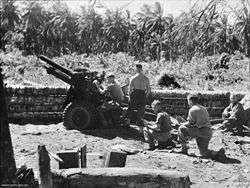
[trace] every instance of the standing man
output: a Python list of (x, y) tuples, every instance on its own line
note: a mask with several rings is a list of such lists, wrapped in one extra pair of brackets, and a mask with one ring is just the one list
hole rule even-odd
[(208, 113), (205, 107), (199, 104), (198, 103), (198, 96), (196, 95), (190, 94), (187, 96), (188, 104), (190, 107), (188, 115), (187, 122), (181, 124), (178, 131), (179, 133), (179, 139), (181, 143), (182, 147), (181, 153), (187, 154), (188, 150), (187, 143), (189, 139), (194, 138), (196, 139), (197, 145), (200, 152), (201, 156), (206, 157), (210, 157), (210, 151), (208, 148), (209, 142), (212, 137), (212, 131)]
[(150, 83), (148, 78), (143, 74), (142, 65), (140, 64), (136, 64), (136, 75), (135, 75), (130, 79), (129, 88), (129, 104), (127, 113), (128, 119), (128, 124), (130, 124), (130, 120), (132, 115), (133, 110), (137, 110), (137, 125), (139, 126), (143, 126), (144, 124), (142, 120), (143, 115), (144, 115), (146, 103), (146, 99), (147, 97), (150, 93), (151, 92), (150, 87)]

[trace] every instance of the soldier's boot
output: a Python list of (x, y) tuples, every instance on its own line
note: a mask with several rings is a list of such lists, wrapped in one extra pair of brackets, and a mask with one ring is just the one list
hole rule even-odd
[(186, 146), (182, 146), (181, 151), (182, 154), (188, 155), (188, 147)]
[(170, 139), (165, 142), (163, 142), (159, 141), (158, 144), (158, 149), (168, 149), (172, 147), (175, 147), (176, 146), (174, 142)]
[(151, 151), (157, 149), (157, 147), (156, 147), (154, 142), (152, 140), (150, 143), (149, 141), (149, 146), (147, 150)]
[(244, 135), (243, 130), (244, 129), (242, 125), (240, 127), (239, 125), (236, 129), (237, 132), (236, 133), (237, 135), (242, 136)]
[(188, 155), (188, 146), (185, 144), (181, 144), (181, 148), (179, 151), (179, 149), (175, 152), (178, 153)]
[(227, 160), (227, 158), (225, 154), (225, 150), (226, 149), (222, 148), (218, 151), (211, 151), (210, 155), (211, 159), (212, 159), (219, 162), (226, 162)]

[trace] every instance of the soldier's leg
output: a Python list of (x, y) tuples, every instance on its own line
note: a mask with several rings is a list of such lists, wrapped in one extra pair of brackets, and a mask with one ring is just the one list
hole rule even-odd
[(211, 128), (205, 127), (204, 128), (200, 128), (198, 133), (197, 136), (196, 140), (198, 148), (200, 152), (201, 156), (205, 157), (209, 157), (211, 152), (208, 148), (209, 144), (210, 139), (211, 141), (212, 136), (212, 132)]
[(223, 126), (224, 130), (224, 131), (228, 131), (233, 132), (233, 128), (235, 127), (236, 123), (236, 121), (232, 119), (228, 119), (224, 121), (223, 121), (222, 125), (223, 124), (222, 128)]
[(235, 127), (237, 131), (237, 134), (243, 134), (243, 129), (244, 129), (243, 125), (243, 121), (237, 120), (236, 122), (235, 120), (233, 127)]
[(183, 125), (181, 125), (178, 129), (178, 136), (180, 143), (182, 147), (182, 153), (188, 154), (187, 153), (188, 148), (187, 144), (190, 136), (189, 134), (189, 131), (187, 127)]
[(175, 141), (174, 143), (172, 137), (171, 139), (171, 134), (169, 133), (165, 133), (164, 138), (161, 137), (157, 139), (158, 141), (158, 148), (161, 149), (165, 149), (169, 147), (174, 147), (176, 146)]
[(209, 157), (210, 151), (208, 148), (209, 143), (210, 139), (202, 138), (196, 138), (197, 145), (200, 153), (201, 155), (201, 156), (205, 157)]
[(101, 122), (104, 127), (107, 127), (108, 125), (108, 123), (104, 115), (104, 110), (103, 112), (102, 106), (101, 106), (97, 108), (97, 111), (99, 115), (100, 119)]
[(132, 92), (130, 96), (129, 102), (128, 104), (128, 108), (126, 113), (125, 116), (127, 119), (127, 123), (129, 126), (130, 122), (130, 121), (132, 117), (133, 112), (136, 108), (136, 99), (135, 99), (136, 97), (134, 92)]
[(153, 135), (146, 126), (145, 128), (144, 126), (143, 130), (144, 138), (147, 143), (148, 143), (150, 148), (151, 148), (155, 147), (155, 143), (154, 140), (155, 140)]
[(138, 126), (142, 126), (143, 128), (144, 124), (142, 118), (143, 118), (145, 111), (145, 105), (139, 105), (137, 109), (137, 124)]
[(183, 153), (187, 153), (187, 149), (188, 149), (187, 145), (188, 141), (192, 139), (192, 138), (196, 138), (199, 137), (200, 133), (200, 129), (196, 127), (188, 127), (181, 125), (178, 130), (178, 132), (179, 140), (182, 146), (182, 149)]

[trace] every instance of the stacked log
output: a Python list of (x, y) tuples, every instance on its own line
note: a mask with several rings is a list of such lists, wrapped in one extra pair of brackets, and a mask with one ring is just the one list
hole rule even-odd
[[(65, 99), (66, 98), (67, 88), (29, 87), (8, 87), (7, 90), (7, 98), (9, 115), (9, 121), (13, 123), (23, 124), (28, 123), (40, 124), (53, 123), (57, 123), (62, 121), (62, 113), (63, 109), (62, 106)], [(187, 102), (186, 98), (189, 93), (192, 93), (192, 91), (177, 90), (154, 90), (152, 94), (154, 99), (159, 99), (162, 103), (168, 113), (172, 115), (178, 114), (179, 115), (186, 116), (189, 108)], [(223, 92), (207, 91), (205, 92), (199, 92), (201, 97), (200, 103), (207, 107), (211, 117), (220, 117), (223, 110), (229, 103), (230, 92)], [(243, 97), (246, 93), (241, 93)]]

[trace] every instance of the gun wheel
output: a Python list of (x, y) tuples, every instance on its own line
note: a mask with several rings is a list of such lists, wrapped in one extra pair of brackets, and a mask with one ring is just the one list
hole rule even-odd
[(74, 103), (70, 102), (66, 107), (63, 113), (63, 124), (66, 128), (67, 129), (76, 129), (81, 130), (88, 129), (90, 125), (91, 119), (91, 111), (90, 107), (79, 104)]

